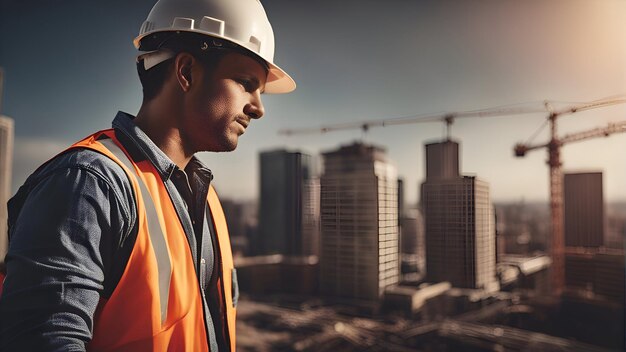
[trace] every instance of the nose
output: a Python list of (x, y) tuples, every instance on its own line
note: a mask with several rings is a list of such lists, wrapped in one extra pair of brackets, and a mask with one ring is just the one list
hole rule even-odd
[(264, 108), (261, 97), (260, 91), (257, 90), (251, 94), (251, 100), (244, 108), (244, 113), (252, 119), (257, 119), (261, 118), (264, 114)]

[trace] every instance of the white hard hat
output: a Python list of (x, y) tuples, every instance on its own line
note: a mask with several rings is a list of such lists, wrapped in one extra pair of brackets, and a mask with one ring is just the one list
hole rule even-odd
[[(268, 65), (268, 75), (265, 89), (265, 93), (287, 93), (293, 91), (296, 85), (293, 79), (285, 72), (273, 63), (274, 53), (274, 34), (263, 7), (259, 0), (159, 0), (154, 6), (142, 26), (139, 34), (134, 40), (135, 47), (139, 49), (141, 41), (148, 36), (162, 32), (192, 32), (223, 39), (246, 49), (251, 53), (263, 59)], [(168, 58), (165, 54), (162, 58)]]

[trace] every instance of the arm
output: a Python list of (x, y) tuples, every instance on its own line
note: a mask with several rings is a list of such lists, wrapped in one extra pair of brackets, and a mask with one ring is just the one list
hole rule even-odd
[(10, 245), (6, 261), (7, 275), (0, 303), (0, 350), (84, 351), (91, 338), (93, 329), (93, 316), (103, 290), (105, 273), (111, 265), (111, 258), (128, 227), (129, 221), (128, 207), (120, 201), (121, 193), (96, 169), (84, 165), (56, 169), (37, 183), (24, 200), (23, 205), (18, 201), (9, 203), (10, 211), (14, 217), (10, 232)]

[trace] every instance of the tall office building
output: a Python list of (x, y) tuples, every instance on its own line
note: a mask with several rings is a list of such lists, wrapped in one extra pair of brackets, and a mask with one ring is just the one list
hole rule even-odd
[(589, 172), (587, 173), (568, 173), (564, 175), (564, 225), (565, 245), (569, 247), (599, 247), (604, 245), (604, 209), (602, 176), (602, 172)]
[(265, 151), (260, 154), (260, 178), (259, 229), (258, 236), (252, 245), (254, 254), (314, 255), (318, 254), (319, 220), (317, 201), (320, 197), (314, 193), (319, 191), (312, 156), (299, 152), (292, 152), (284, 150)]
[(8, 241), (7, 230), (8, 232), (7, 223), (8, 218), (7, 209), (7, 202), (10, 197), (11, 189), (12, 162), (13, 158), (13, 132), (14, 134), (13, 120), (8, 117), (0, 115), (0, 265), (4, 264), (4, 260), (7, 250)]
[(395, 167), (387, 161), (384, 150), (379, 147), (356, 143), (324, 154), (325, 173), (321, 178), (321, 216), (320, 289), (322, 293), (332, 296), (373, 301), (378, 301), (382, 296), (386, 287), (398, 283), (400, 267), (398, 225), (397, 175)]
[(496, 263), (495, 219), (489, 195), (489, 184), (475, 177), (459, 175), (458, 143), (449, 140), (441, 143), (426, 144), (426, 155), (427, 177), (421, 188), (421, 202), (424, 214), (426, 241), (426, 266), (427, 280), (433, 282), (448, 281), (455, 287), (492, 290), (497, 288)]

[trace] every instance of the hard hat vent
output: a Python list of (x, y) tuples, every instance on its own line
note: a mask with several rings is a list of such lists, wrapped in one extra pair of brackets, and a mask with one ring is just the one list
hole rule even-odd
[(140, 33), (145, 33), (151, 31), (155, 28), (155, 24), (152, 22), (148, 21), (144, 21), (140, 30)]
[(249, 40), (250, 45), (249, 49), (251, 49), (257, 53), (260, 53), (261, 51), (261, 42), (257, 37), (253, 36), (251, 36)]
[(200, 24), (199, 29), (207, 32), (216, 34), (220, 36), (224, 36), (225, 26), (225, 22), (222, 20), (216, 19), (208, 16), (204, 16)]
[(176, 29), (189, 30), (194, 28), (194, 19), (190, 18), (188, 18), (176, 17), (173, 21), (172, 25), (172, 29)]

